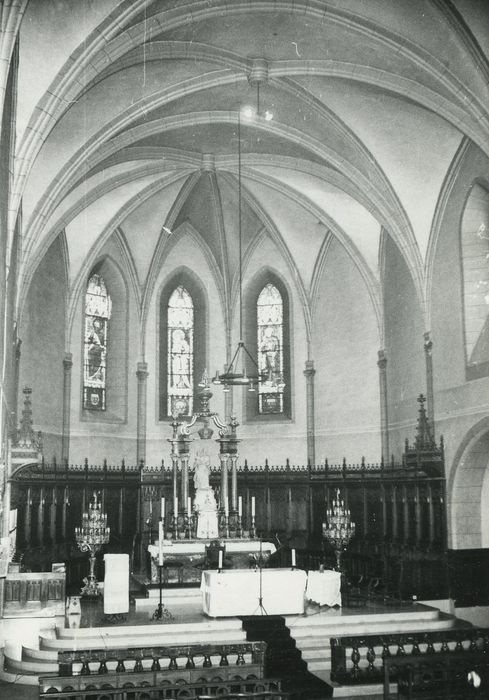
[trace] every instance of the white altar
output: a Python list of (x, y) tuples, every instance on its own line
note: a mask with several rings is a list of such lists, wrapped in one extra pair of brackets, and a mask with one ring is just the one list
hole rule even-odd
[(121, 614), (129, 612), (129, 554), (117, 554), (107, 553), (104, 555), (105, 567), (104, 590), (104, 598), (103, 602), (104, 610), (104, 614), (110, 615)]
[(338, 605), (341, 606), (341, 573), (331, 570), (323, 571), (309, 571), (307, 577), (307, 591), (306, 595), (307, 599), (320, 605), (327, 605), (331, 607)]
[[(204, 613), (211, 617), (246, 615), (275, 614), (303, 614), (304, 606), (307, 572), (297, 569), (232, 569), (224, 571), (203, 571), (201, 585), (203, 609)], [(260, 609), (260, 597), (263, 605)]]

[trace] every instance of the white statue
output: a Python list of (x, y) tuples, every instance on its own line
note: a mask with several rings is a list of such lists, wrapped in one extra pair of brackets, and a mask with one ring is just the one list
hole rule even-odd
[(196, 454), (194, 461), (194, 474), (193, 478), (196, 491), (194, 503), (195, 510), (197, 513), (197, 538), (202, 539), (212, 539), (218, 537), (218, 529), (217, 506), (214, 492), (209, 482), (210, 468), (210, 456), (203, 450)]

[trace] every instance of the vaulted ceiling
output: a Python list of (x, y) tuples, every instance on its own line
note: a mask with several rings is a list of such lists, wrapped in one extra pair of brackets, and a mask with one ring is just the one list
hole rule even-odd
[[(231, 288), (237, 265), (238, 119), (241, 133), (244, 255), (262, 234), (272, 236), (295, 272), (306, 297), (311, 294), (331, 236), (336, 237), (353, 257), (374, 296), (381, 297), (379, 254), (383, 229), (394, 238), (411, 272), (421, 303), (424, 295), (433, 219), (444, 181), (464, 140), (471, 140), (489, 155), (489, 9), (483, 0), (232, 0), (31, 0), (21, 26), (17, 111), (17, 142), (10, 225), (12, 232), (21, 203), (23, 222), (22, 269), (25, 286), (50, 243), (64, 228), (66, 234), (70, 284), (75, 288), (87, 262), (116, 228), (124, 236), (143, 300), (156, 259), (160, 265), (172, 231), (175, 236), (183, 224), (190, 225), (201, 238), (227, 289)], [(259, 84), (259, 113), (250, 116), (243, 108), (257, 106)]]

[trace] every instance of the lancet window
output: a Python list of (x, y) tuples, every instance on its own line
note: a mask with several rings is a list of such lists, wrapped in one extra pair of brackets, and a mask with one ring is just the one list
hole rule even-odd
[(191, 415), (193, 411), (194, 378), (193, 374), (194, 334), (194, 306), (192, 298), (188, 291), (181, 285), (174, 290), (169, 299), (167, 313), (167, 411), (168, 415), (178, 414), (183, 415)]
[(274, 414), (283, 413), (284, 407), (284, 390), (285, 386), (284, 377), (284, 310), (282, 297), (277, 287), (269, 283), (262, 288), (257, 301), (257, 343), (260, 378), (258, 386), (258, 414)]
[(461, 223), (461, 242), (465, 328), (466, 370), (468, 379), (489, 375), (489, 191), (479, 184), (475, 182), (468, 196)]
[(99, 274), (94, 274), (89, 278), (85, 296), (84, 323), (84, 370), (83, 393), (83, 405), (85, 409), (95, 411), (106, 411), (107, 344), (112, 304), (103, 278)]

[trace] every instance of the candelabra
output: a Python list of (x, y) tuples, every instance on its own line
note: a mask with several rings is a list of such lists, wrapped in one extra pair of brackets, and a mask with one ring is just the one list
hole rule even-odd
[(99, 594), (95, 573), (95, 567), (96, 555), (103, 545), (109, 541), (110, 537), (110, 527), (107, 527), (107, 514), (102, 512), (102, 508), (101, 504), (97, 499), (97, 492), (93, 493), (93, 503), (90, 503), (88, 512), (84, 512), (82, 516), (82, 526), (75, 528), (75, 536), (78, 547), (81, 551), (90, 553), (90, 569), (88, 578), (84, 579), (85, 585), (81, 590), (81, 595), (90, 596), (95, 596)]
[(355, 533), (355, 524), (351, 520), (350, 510), (346, 508), (344, 502), (340, 497), (340, 488), (336, 489), (336, 496), (333, 500), (333, 507), (326, 510), (327, 522), (322, 524), (322, 531), (323, 537), (329, 541), (335, 551), (337, 566), (337, 570), (341, 572), (341, 557), (342, 553)]

